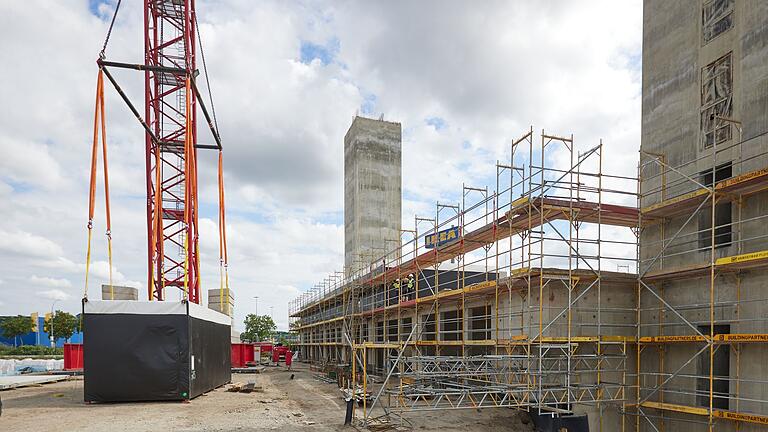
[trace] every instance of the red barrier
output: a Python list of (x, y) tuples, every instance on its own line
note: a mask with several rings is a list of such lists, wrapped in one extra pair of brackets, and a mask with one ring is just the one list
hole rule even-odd
[(277, 346), (272, 348), (272, 361), (275, 363), (279, 363), (281, 357), (285, 357), (287, 352), (289, 351), (287, 346)]
[(232, 343), (231, 346), (231, 367), (241, 368), (246, 367), (249, 362), (254, 362), (254, 347), (252, 344), (240, 343)]
[(255, 346), (259, 346), (261, 350), (261, 353), (267, 353), (271, 352), (273, 348), (273, 344), (270, 342), (258, 342), (254, 343)]
[(285, 364), (289, 369), (293, 361), (292, 360), (293, 353), (291, 350), (287, 350), (285, 353)]
[(83, 348), (82, 344), (73, 344), (65, 343), (63, 348), (64, 358), (64, 370), (83, 370)]

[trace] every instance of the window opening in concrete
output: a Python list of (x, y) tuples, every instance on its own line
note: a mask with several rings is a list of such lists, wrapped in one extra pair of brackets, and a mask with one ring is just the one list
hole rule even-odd
[(374, 349), (376, 361), (376, 365), (374, 369), (374, 372), (378, 373), (382, 373), (384, 369), (385, 363), (384, 364), (385, 355), (384, 357), (385, 351), (386, 350), (380, 349)]
[(376, 324), (376, 342), (383, 342), (384, 340), (384, 322), (379, 320)]
[[(729, 390), (730, 368), (730, 347), (726, 344), (719, 344), (713, 356), (712, 363), (712, 369), (713, 381), (712, 385), (713, 395), (713, 409), (729, 410)], [(697, 380), (697, 406), (709, 407), (709, 385), (710, 363), (710, 350), (706, 350), (699, 355), (698, 363)], [(714, 325), (714, 334), (730, 334), (730, 325)], [(701, 333), (708, 335), (710, 331), (710, 325), (702, 325), (697, 327)]]
[[(407, 340), (412, 330), (412, 318), (408, 317), (409, 318), (402, 318), (401, 329), (401, 340), (405, 341), (406, 340)], [(415, 341), (416, 337), (414, 337)]]
[[(725, 180), (732, 177), (732, 162), (728, 162), (715, 167), (715, 183)], [(705, 186), (713, 186), (712, 176), (713, 172), (710, 168), (699, 173), (700, 182)]]
[[(731, 202), (715, 204), (715, 228), (714, 232), (715, 236), (714, 243), (715, 248), (719, 248), (729, 246), (732, 240), (732, 206)], [(705, 251), (712, 246), (712, 222), (711, 207), (704, 207), (699, 215), (699, 250)]]
[(470, 340), (485, 340), (490, 339), (491, 320), (490, 311), (488, 305), (476, 307), (470, 309), (470, 321), (469, 325), (470, 329)]
[(435, 338), (436, 334), (434, 314), (429, 314), (422, 317), (424, 323), (423, 327), (422, 340), (432, 341), (436, 340)]
[(702, 45), (707, 43), (728, 30), (733, 26), (733, 22), (734, 0), (711, 0), (704, 3), (702, 9)]
[(398, 340), (398, 320), (396, 319), (391, 319), (393, 320), (388, 320), (387, 329), (387, 340), (390, 342), (394, 342)]
[(440, 321), (442, 340), (449, 341), (457, 341), (462, 339), (461, 334), (463, 330), (463, 325), (461, 317), (458, 310), (454, 310), (441, 313)]
[(731, 118), (732, 112), (732, 53), (728, 53), (702, 69), (701, 80), (701, 135), (704, 148), (710, 148), (714, 143), (719, 144), (731, 139), (731, 129), (730, 124), (717, 119), (716, 116)]

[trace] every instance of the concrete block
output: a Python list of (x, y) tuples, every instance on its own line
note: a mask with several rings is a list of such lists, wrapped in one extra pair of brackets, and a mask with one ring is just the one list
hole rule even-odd
[(102, 285), (102, 300), (138, 300), (138, 288), (132, 287), (113, 285), (111, 288), (110, 285)]

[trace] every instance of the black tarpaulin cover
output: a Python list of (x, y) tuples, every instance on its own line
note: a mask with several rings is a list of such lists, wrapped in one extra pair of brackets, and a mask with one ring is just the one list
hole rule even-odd
[(83, 301), (84, 351), (84, 398), (86, 402), (113, 402), (179, 400), (190, 399), (230, 381), (230, 317), (195, 304), (185, 302)]

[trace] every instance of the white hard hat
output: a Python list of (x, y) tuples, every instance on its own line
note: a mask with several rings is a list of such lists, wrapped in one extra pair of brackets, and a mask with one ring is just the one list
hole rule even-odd
[(413, 274), (409, 274), (409, 277), (413, 277)]

